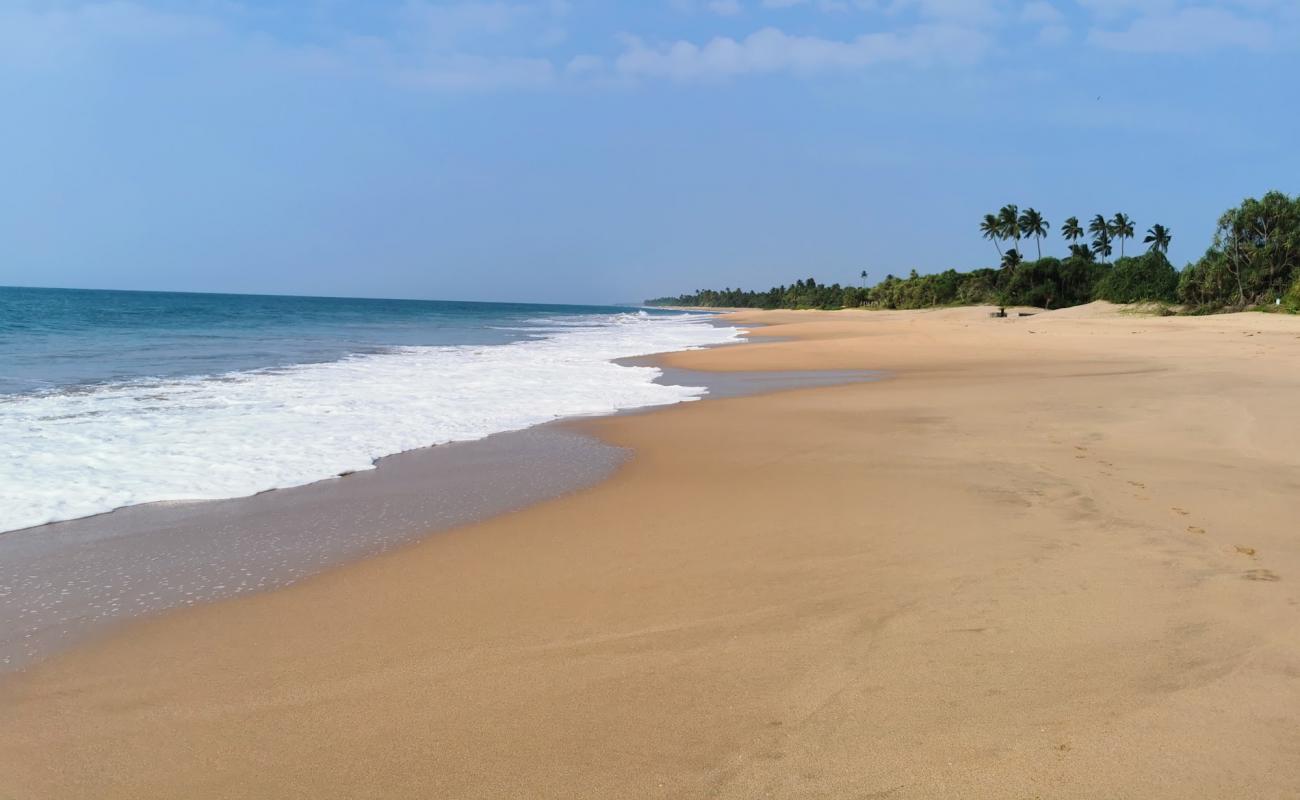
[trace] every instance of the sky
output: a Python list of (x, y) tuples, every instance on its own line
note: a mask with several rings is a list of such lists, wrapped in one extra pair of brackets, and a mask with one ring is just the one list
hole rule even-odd
[[(469, 0), (0, 0), (0, 285), (12, 285), (552, 302), (624, 302), (701, 288), (762, 288), (811, 276), (826, 282), (993, 265), (998, 253), (977, 232), (982, 215), (1010, 202), (1040, 209), (1055, 228), (1069, 215), (1128, 213), (1142, 232), (1158, 221), (1174, 232), (1170, 257), (1179, 266), (1203, 254), (1223, 210), (1271, 189), (1300, 193), (1300, 2), (1285, 0)], [(1044, 254), (1066, 250), (1055, 234)]]

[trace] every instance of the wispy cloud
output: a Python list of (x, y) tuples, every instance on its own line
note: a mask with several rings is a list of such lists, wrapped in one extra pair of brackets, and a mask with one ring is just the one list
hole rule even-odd
[(41, 6), (21, 3), (9, 4), (0, 9), (0, 62), (51, 65), (64, 61), (78, 59), (107, 47), (141, 47), (157, 43), (215, 37), (224, 34), (224, 27), (216, 20), (205, 16), (160, 10), (132, 2), (102, 2), (77, 5)]
[(443, 91), (478, 91), (508, 88), (536, 88), (554, 84), (560, 72), (549, 58), (519, 50), (555, 47), (568, 35), (562, 23), (570, 10), (567, 2), (465, 2), (446, 4), (409, 0), (395, 9), (381, 32), (362, 35), (344, 31), (318, 41), (288, 40), (248, 24), (244, 8), (233, 4), (209, 6), (207, 12), (175, 12), (141, 2), (117, 0), (54, 4), (34, 1), (0, 9), (0, 62), (22, 68), (55, 69), (89, 58), (103, 64), (117, 57), (167, 53), (169, 59), (197, 60), (217, 54), (232, 68), (244, 67), (252, 71), (276, 68), (309, 74), (358, 76), (414, 88)]
[[(676, 23), (687, 26), (662, 38), (640, 34), (638, 14), (617, 15), (627, 33), (591, 31), (587, 18), (566, 0), (399, 0), (366, 8), (367, 25), (300, 26), (287, 35), (280, 26), (257, 24), (289, 13), (227, 0), (187, 4), (148, 0), (0, 0), (0, 66), (45, 69), (92, 62), (108, 69), (119, 59), (157, 57), (173, 65), (219, 57), (230, 69), (279, 69), (313, 74), (348, 75), (426, 91), (459, 92), (619, 84), (658, 79), (688, 82), (780, 74), (810, 76), (899, 66), (966, 65), (1020, 48), (1078, 40), (1100, 49), (1155, 54), (1194, 54), (1226, 49), (1281, 50), (1300, 45), (1300, 3), (1295, 0), (668, 0), (685, 13)], [(732, 33), (741, 21), (752, 25), (745, 36)], [(712, 35), (712, 27), (726, 28), (729, 35)]]
[(1077, 0), (1092, 18), (1087, 40), (1092, 45), (1106, 49), (1139, 53), (1167, 54), (1171, 53), (1192, 54), (1226, 49), (1263, 50), (1300, 46), (1300, 5), (1289, 0), (1134, 0)]
[(728, 37), (718, 37), (701, 44), (683, 40), (651, 46), (636, 37), (626, 37), (626, 49), (616, 60), (615, 67), (621, 74), (638, 77), (659, 77), (685, 81), (784, 72), (804, 74), (860, 69), (876, 64), (905, 62), (916, 64), (968, 62), (976, 58), (986, 49), (988, 42), (982, 34), (973, 30), (947, 26), (922, 25), (901, 33), (887, 32), (867, 34), (848, 40), (792, 35), (775, 28), (765, 28), (739, 40)]
[(1037, 29), (1036, 38), (1039, 44), (1050, 45), (1061, 44), (1070, 38), (1070, 29), (1066, 15), (1055, 5), (1047, 0), (1030, 0), (1021, 8), (1020, 21)]
[(742, 13), (743, 7), (738, 0), (711, 0), (707, 4), (707, 8), (712, 12), (720, 16), (734, 16)]

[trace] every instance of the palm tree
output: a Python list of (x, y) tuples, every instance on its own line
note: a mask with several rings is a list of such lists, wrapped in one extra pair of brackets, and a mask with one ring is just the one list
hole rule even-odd
[(986, 214), (980, 225), (980, 230), (983, 238), (987, 239), (993, 242), (1000, 258), (1002, 257), (1002, 253), (999, 242), (1002, 237), (1002, 229), (1000, 220), (995, 214)]
[(1107, 256), (1114, 250), (1110, 247), (1111, 237), (1111, 227), (1102, 214), (1096, 214), (1088, 226), (1088, 231), (1092, 236), (1092, 252), (1096, 254), (1103, 254)]
[(1019, 217), (1018, 224), (1025, 235), (1033, 236), (1035, 240), (1039, 259), (1041, 260), (1041, 237), (1046, 236), (1050, 228), (1050, 223), (1035, 209), (1029, 208)]
[(1095, 236), (1092, 246), (1093, 253), (1101, 257), (1104, 263), (1113, 253), (1112, 238), (1109, 232), (1103, 232)]
[(1023, 259), (1018, 249), (1012, 248), (1005, 253), (1002, 258), (1002, 269), (1009, 270), (1013, 269), (1022, 263)]
[(1064, 238), (1068, 240), (1072, 245), (1084, 236), (1085, 232), (1076, 216), (1070, 216), (1061, 227), (1061, 232)]
[(1171, 242), (1172, 236), (1169, 230), (1164, 226), (1160, 224), (1155, 224), (1149, 229), (1143, 243), (1149, 244), (1151, 251), (1159, 252), (1166, 255)]
[(1127, 238), (1132, 238), (1135, 234), (1134, 224), (1131, 218), (1122, 213), (1116, 213), (1110, 223), (1110, 232), (1113, 237), (1119, 239), (1121, 247), (1121, 258), (1124, 258), (1124, 243)]
[(1084, 244), (1073, 243), (1068, 246), (1072, 257), (1080, 258), (1086, 260), (1091, 261), (1094, 255), (1088, 245)]
[(1016, 245), (1015, 249), (1018, 250), (1022, 233), (1019, 220), (1019, 211), (1018, 206), (1011, 204), (1003, 207), (999, 212), (998, 217), (1000, 224), (1002, 238), (1015, 241)]

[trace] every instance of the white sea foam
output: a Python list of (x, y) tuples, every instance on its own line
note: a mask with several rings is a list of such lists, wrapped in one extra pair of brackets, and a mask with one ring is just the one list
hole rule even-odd
[(301, 485), (349, 471), (369, 469), (382, 456), (430, 445), (481, 438), (496, 432), (520, 429), (561, 417), (598, 414), (698, 399), (703, 388), (654, 384), (658, 369), (614, 365), (610, 359), (704, 346), (738, 339), (738, 330), (711, 326), (698, 317), (624, 315), (548, 321), (546, 336), (503, 345), (414, 347), (333, 362), (196, 379), (122, 383), (80, 392), (0, 398), (0, 532), (85, 516), (145, 502), (238, 497), (269, 489)]

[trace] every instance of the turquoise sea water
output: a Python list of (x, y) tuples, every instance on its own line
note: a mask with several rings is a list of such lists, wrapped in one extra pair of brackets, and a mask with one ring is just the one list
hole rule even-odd
[[(401, 346), (505, 344), (544, 330), (550, 322), (637, 311), (632, 308), (495, 303), (26, 288), (0, 287), (0, 395), (92, 385), (131, 379), (188, 376), (331, 361), (351, 355), (382, 352)], [(649, 314), (669, 316), (670, 312), (650, 310)]]
[(409, 449), (527, 427), (550, 419), (695, 399), (702, 390), (654, 383), (657, 370), (614, 365), (614, 359), (736, 340), (738, 331), (713, 325), (704, 315), (609, 307), (15, 288), (0, 288), (0, 532), (143, 502), (239, 496), (369, 468), (376, 458)]

